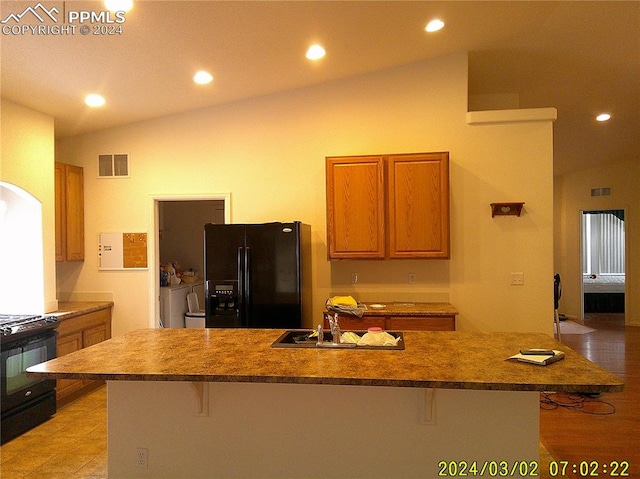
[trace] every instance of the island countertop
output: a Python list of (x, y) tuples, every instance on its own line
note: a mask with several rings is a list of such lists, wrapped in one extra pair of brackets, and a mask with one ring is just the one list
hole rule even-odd
[[(29, 368), (28, 373), (55, 379), (98, 379), (103, 380), (282, 383), (350, 385), (515, 391), (562, 391), (592, 393), (621, 391), (625, 385), (621, 379), (591, 362), (566, 346), (541, 333), (497, 333), (422, 331), (404, 332), (405, 350), (341, 350), (310, 348), (270, 348), (284, 330), (261, 329), (141, 329)], [(565, 359), (547, 366), (538, 366), (505, 359), (525, 348), (559, 349), (566, 353)]]

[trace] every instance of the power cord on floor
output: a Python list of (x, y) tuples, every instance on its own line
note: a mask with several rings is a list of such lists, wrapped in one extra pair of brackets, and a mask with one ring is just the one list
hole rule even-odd
[(613, 404), (595, 397), (593, 395), (585, 393), (551, 393), (541, 392), (540, 408), (544, 410), (554, 410), (559, 408), (563, 408), (569, 410), (573, 410), (587, 414), (598, 415), (610, 415), (615, 413), (616, 409)]

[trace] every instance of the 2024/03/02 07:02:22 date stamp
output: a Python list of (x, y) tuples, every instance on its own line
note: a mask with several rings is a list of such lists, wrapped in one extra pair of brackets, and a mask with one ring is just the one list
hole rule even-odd
[[(438, 477), (539, 477), (540, 467), (538, 461), (516, 461), (512, 463), (508, 461), (439, 461), (438, 466)], [(581, 477), (632, 477), (629, 470), (630, 466), (629, 461), (612, 461), (608, 462), (592, 461), (582, 461), (575, 463), (568, 461), (550, 461), (548, 473), (550, 477), (563, 477), (570, 472)]]

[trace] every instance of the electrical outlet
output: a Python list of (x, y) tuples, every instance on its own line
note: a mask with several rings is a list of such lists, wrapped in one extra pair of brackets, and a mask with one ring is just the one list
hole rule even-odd
[(524, 273), (520, 272), (516, 273), (511, 273), (511, 285), (524, 285)]
[(146, 448), (137, 448), (136, 453), (137, 451), (136, 460), (136, 467), (139, 468), (148, 468), (148, 449)]
[(408, 276), (408, 280), (409, 284), (415, 284), (416, 280), (416, 276), (415, 273), (409, 273)]
[(351, 276), (352, 282), (354, 284), (358, 283), (358, 274), (357, 272), (353, 272)]

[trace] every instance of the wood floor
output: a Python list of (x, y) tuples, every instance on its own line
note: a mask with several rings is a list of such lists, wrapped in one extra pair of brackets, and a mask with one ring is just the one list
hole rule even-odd
[[(601, 470), (604, 464), (626, 461), (630, 464), (627, 477), (640, 478), (640, 327), (625, 327), (622, 315), (593, 315), (585, 320), (584, 325), (594, 328), (594, 333), (563, 335), (563, 343), (605, 368), (621, 376), (625, 381), (625, 390), (620, 393), (608, 393), (596, 398), (585, 398), (581, 396), (549, 395), (550, 398), (567, 403), (581, 404), (581, 408), (558, 407), (549, 411), (542, 396), (540, 425), (542, 449), (540, 479), (564, 477), (574, 479), (586, 476), (572, 473), (572, 465), (586, 461), (587, 465), (594, 462), (600, 465), (599, 477), (610, 477)], [(106, 479), (106, 388), (102, 388), (61, 409), (56, 416), (46, 423), (7, 443), (0, 448), (0, 477), (4, 479), (29, 478), (50, 479)], [(549, 461), (567, 461), (566, 474), (550, 474)]]
[[(555, 460), (568, 462), (566, 477), (573, 478), (587, 477), (588, 473), (580, 476), (580, 463), (584, 461), (595, 466), (599, 465), (599, 477), (609, 477), (609, 463), (626, 461), (629, 465), (628, 477), (640, 479), (640, 327), (625, 326), (623, 314), (593, 314), (587, 316), (582, 324), (596, 330), (587, 334), (566, 334), (562, 336), (562, 342), (594, 362), (624, 379), (626, 388), (620, 393), (606, 393), (597, 398), (586, 398), (582, 396), (550, 395), (552, 399), (573, 405), (576, 407), (560, 407), (550, 410), (544, 409), (549, 405), (541, 404), (541, 416), (540, 420), (541, 442)], [(572, 473), (572, 465), (576, 463), (577, 473)], [(603, 470), (605, 463), (608, 471), (605, 475)]]

